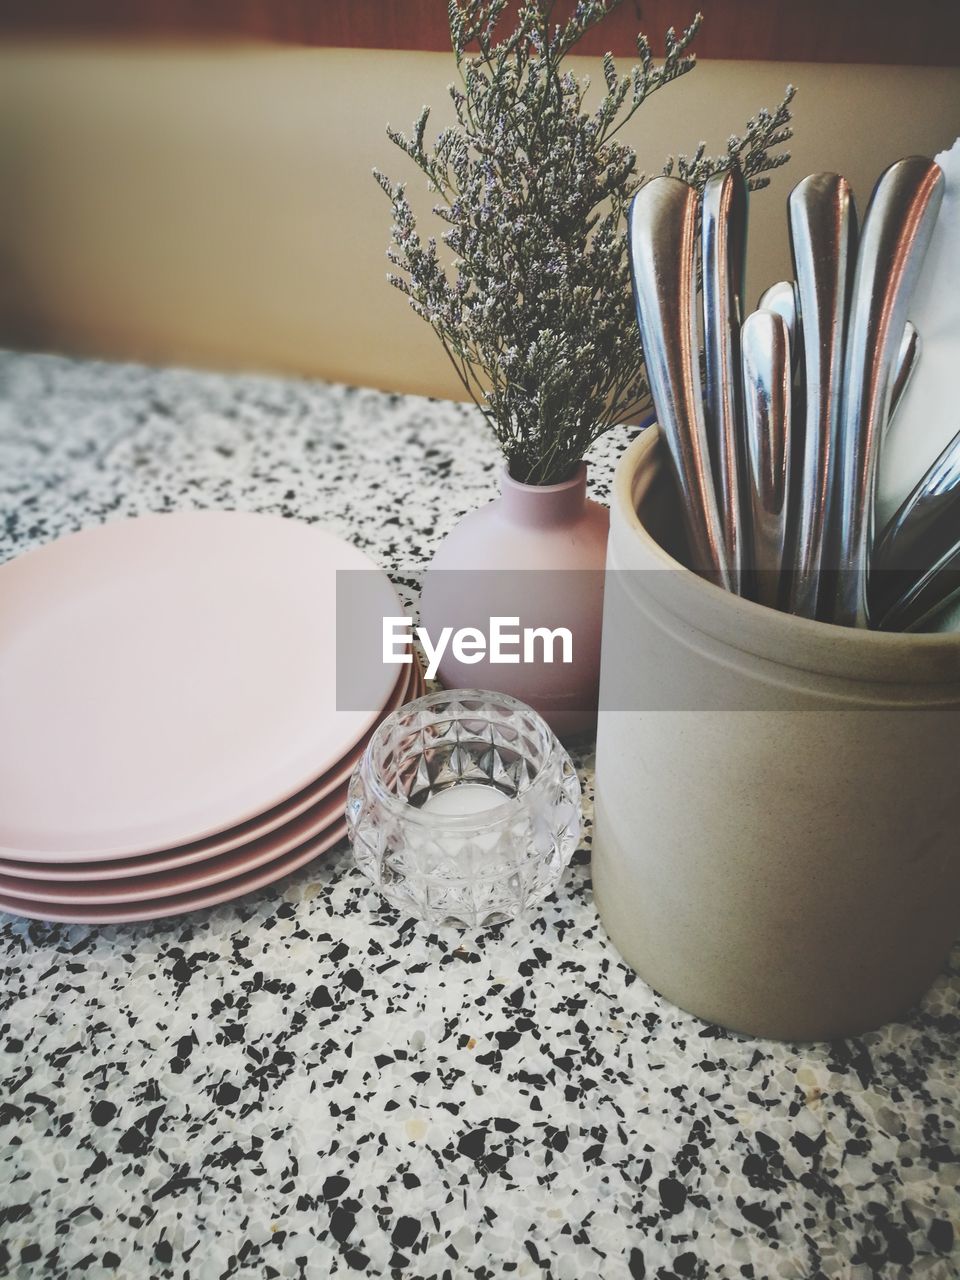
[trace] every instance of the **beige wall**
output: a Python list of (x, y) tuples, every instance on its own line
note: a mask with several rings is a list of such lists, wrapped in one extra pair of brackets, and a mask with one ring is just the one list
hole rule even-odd
[[(452, 63), (442, 55), (253, 47), (45, 48), (21, 46), (0, 51), (0, 342), (162, 362), (275, 369), (400, 389), (455, 396), (460, 390), (432, 336), (384, 279), (389, 206), (369, 174), (374, 163), (401, 177), (411, 168), (383, 137), (386, 120), (405, 128), (425, 101), (443, 110)], [(960, 131), (960, 71), (712, 62), (647, 103), (628, 134), (649, 172), (658, 170), (667, 152), (692, 149), (702, 137), (717, 150), (759, 105), (775, 105), (787, 80), (797, 83), (795, 159), (752, 204), (749, 274), (750, 298), (788, 269), (783, 207), (791, 183), (816, 168), (837, 169), (853, 180), (863, 206), (878, 170), (902, 154), (940, 150)]]

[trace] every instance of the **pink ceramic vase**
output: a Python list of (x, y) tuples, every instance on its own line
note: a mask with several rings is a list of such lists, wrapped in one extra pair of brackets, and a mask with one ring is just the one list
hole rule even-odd
[[(441, 544), (424, 579), (421, 601), (421, 623), (435, 644), (442, 628), (475, 628), (489, 639), (492, 618), (517, 619), (517, 627), (507, 625), (505, 632), (518, 632), (518, 642), (501, 645), (502, 653), (516, 653), (517, 661), (492, 662), (489, 650), (469, 653), (448, 643), (438, 668), (438, 678), (446, 688), (485, 688), (509, 694), (531, 705), (561, 737), (579, 736), (596, 729), (604, 571), (609, 519), (608, 509), (586, 497), (587, 464), (581, 463), (568, 481), (548, 486), (520, 484), (503, 469), (500, 498), (464, 517)], [(524, 629), (569, 630), (572, 643), (568, 662), (560, 638), (545, 645), (541, 637), (531, 637), (529, 653), (524, 654)], [(546, 660), (546, 649), (552, 649), (553, 661)]]

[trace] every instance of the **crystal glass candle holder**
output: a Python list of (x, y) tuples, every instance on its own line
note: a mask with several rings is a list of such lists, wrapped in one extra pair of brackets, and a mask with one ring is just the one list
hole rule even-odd
[(580, 784), (569, 756), (539, 714), (508, 695), (476, 690), (455, 690), (432, 694), (407, 704), (389, 716), (376, 730), (350, 782), (346, 818), (357, 864), (388, 901), (402, 911), (433, 923), (467, 927), (488, 926), (512, 920), (555, 889), (579, 841), (581, 825)]

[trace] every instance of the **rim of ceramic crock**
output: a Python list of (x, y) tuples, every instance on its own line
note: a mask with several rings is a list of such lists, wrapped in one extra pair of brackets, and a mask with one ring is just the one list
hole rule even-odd
[(647, 529), (639, 517), (634, 500), (635, 485), (643, 457), (660, 443), (661, 435), (658, 424), (652, 422), (625, 450), (617, 467), (612, 488), (611, 505), (646, 548), (666, 568), (683, 572), (691, 590), (701, 591), (733, 620), (737, 618), (749, 619), (791, 635), (807, 635), (812, 642), (843, 646), (851, 655), (866, 646), (891, 655), (938, 651), (955, 652), (960, 648), (960, 632), (936, 633), (885, 632), (863, 628), (853, 628), (790, 614), (741, 597), (701, 577), (667, 552)]
[[(510, 695), (479, 689), (437, 690), (405, 704), (381, 722), (366, 748), (358, 769), (362, 769), (379, 802), (402, 819), (420, 826), (438, 829), (461, 830), (476, 827), (490, 828), (515, 817), (518, 804), (529, 796), (541, 785), (548, 765), (558, 752), (568, 755), (545, 720), (531, 707)], [(395, 720), (423, 707), (455, 699), (464, 701), (494, 699), (530, 715), (544, 747), (543, 759), (528, 787), (521, 795), (506, 798), (491, 808), (461, 815), (438, 815), (429, 813), (398, 798), (383, 785), (378, 769), (373, 765), (375, 751)]]

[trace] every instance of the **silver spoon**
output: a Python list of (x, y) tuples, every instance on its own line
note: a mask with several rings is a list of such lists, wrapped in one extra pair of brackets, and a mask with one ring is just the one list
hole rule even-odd
[(711, 470), (700, 379), (696, 307), (696, 231), (699, 203), (695, 189), (677, 178), (659, 177), (642, 186), (631, 202), (628, 223), (629, 249), (635, 304), (649, 385), (682, 500), (692, 559), (691, 567), (729, 590), (731, 581)]
[(894, 366), (907, 319), (906, 315), (943, 196), (944, 178), (939, 166), (927, 158), (909, 157), (892, 164), (877, 181), (864, 223), (849, 311), (841, 416), (839, 506), (836, 523), (839, 570), (833, 620), (844, 625), (869, 626), (867, 580), (872, 542), (879, 443), (889, 411)]
[(803, 425), (800, 470), (790, 499), (793, 506), (792, 539), (784, 568), (790, 571), (787, 607), (790, 612), (810, 618), (816, 617), (835, 467), (843, 369), (844, 333), (847, 312), (848, 286), (856, 253), (857, 215), (851, 186), (845, 179), (831, 172), (806, 176), (791, 192), (788, 202), (790, 240), (804, 329), (805, 420)]
[(742, 468), (739, 425), (742, 408), (740, 377), (740, 335), (747, 236), (748, 190), (742, 172), (735, 168), (709, 178), (704, 188), (702, 206), (702, 266), (703, 322), (706, 373), (706, 417), (724, 544), (733, 590), (742, 593), (741, 573), (744, 551), (744, 535), (740, 496)]
[(778, 607), (780, 577), (784, 553), (790, 485), (790, 438), (791, 386), (789, 332), (784, 317), (771, 311), (761, 310), (751, 314), (744, 323), (741, 336), (744, 392), (744, 428), (752, 533), (752, 566), (756, 569), (757, 600), (772, 607)]

